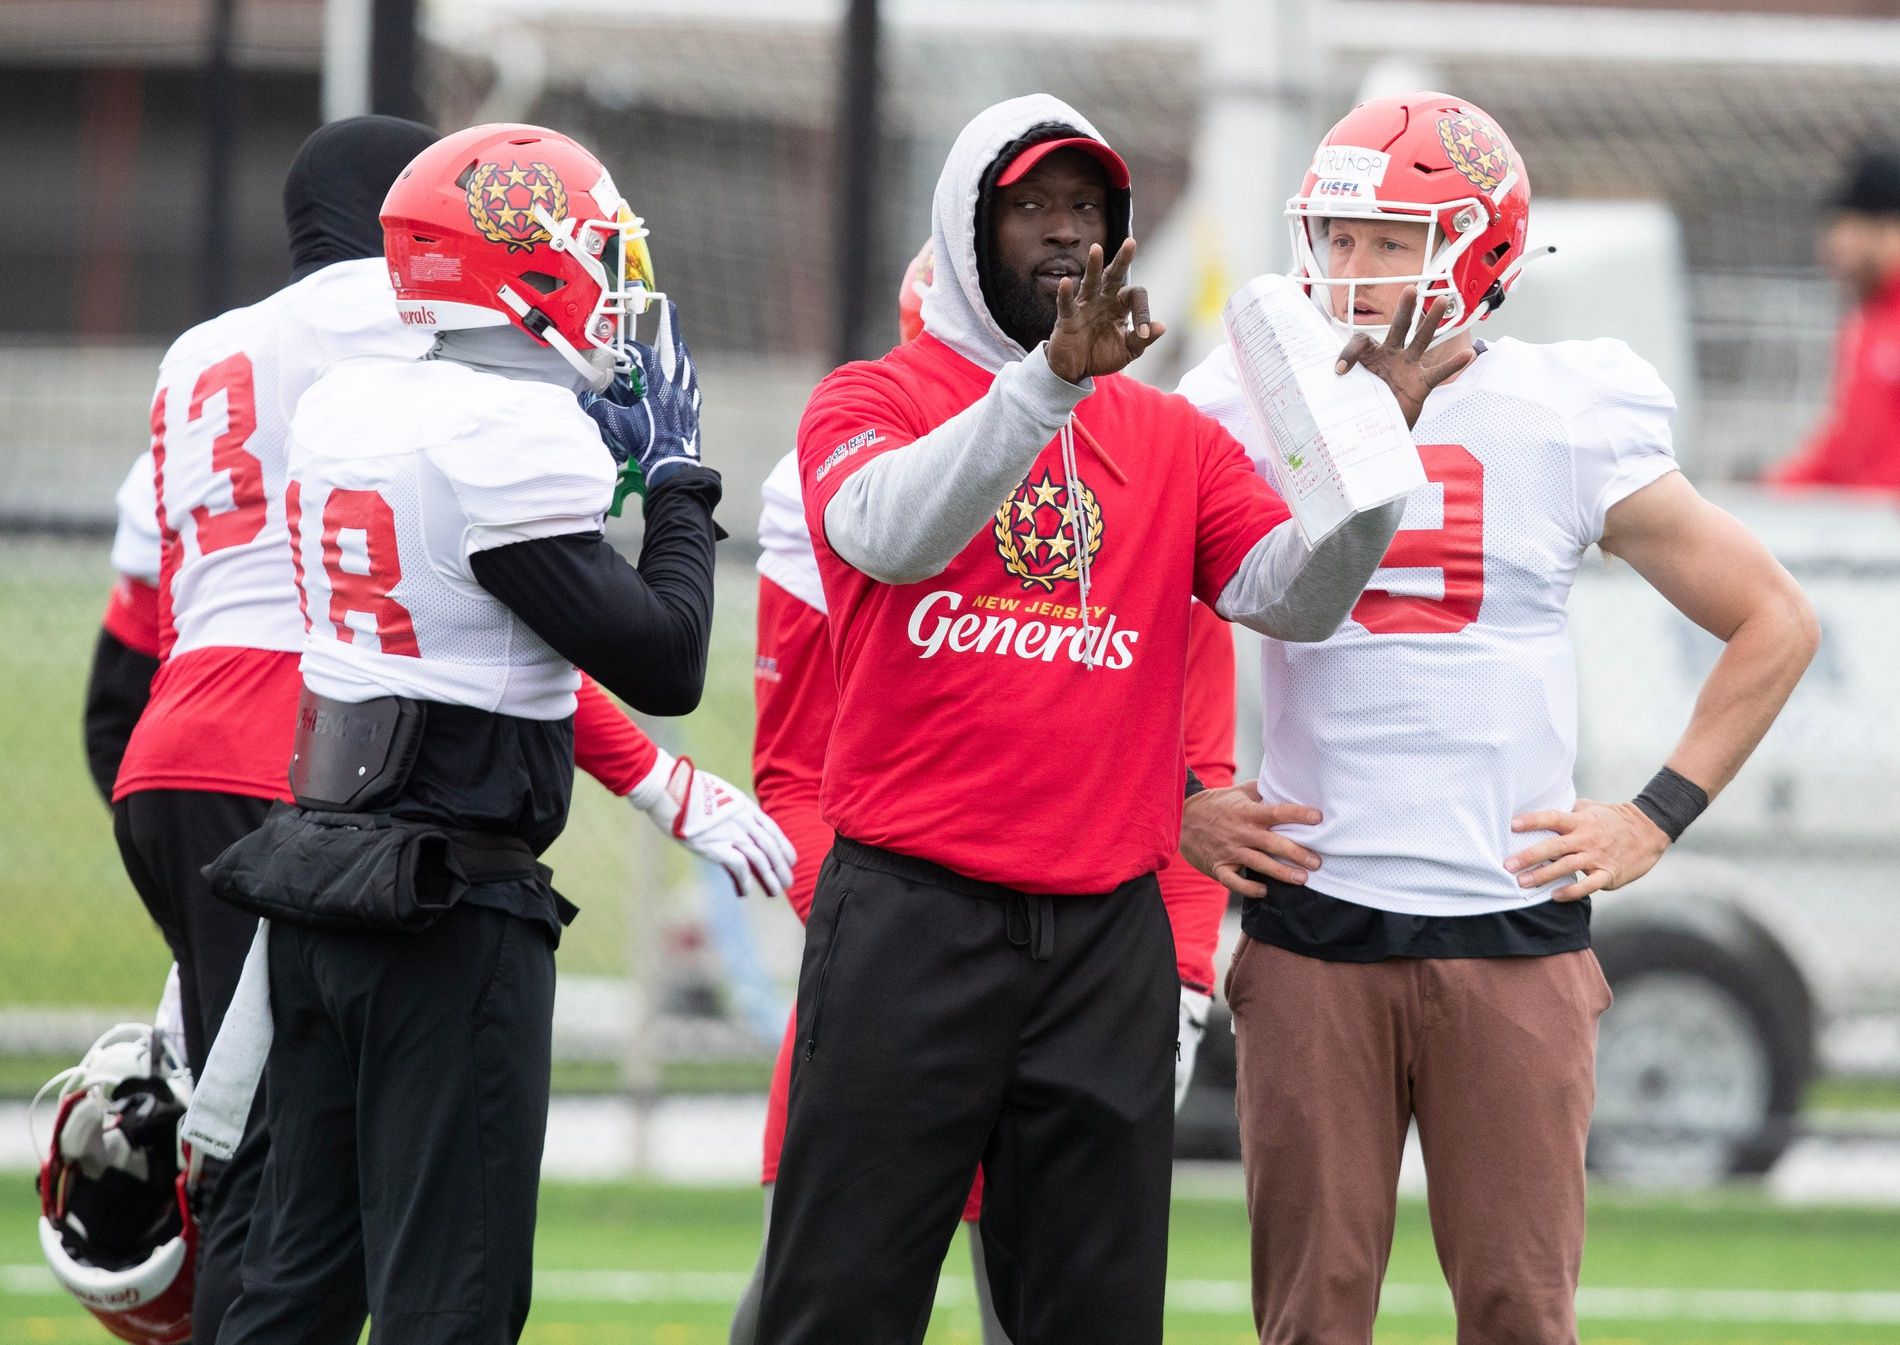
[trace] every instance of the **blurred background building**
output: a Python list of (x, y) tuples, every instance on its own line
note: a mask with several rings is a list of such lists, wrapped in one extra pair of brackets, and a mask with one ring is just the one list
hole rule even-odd
[[(680, 302), (708, 386), (707, 455), (729, 480), (714, 681), (704, 709), (654, 731), (736, 781), (747, 779), (756, 487), (790, 440), (808, 388), (842, 354), (878, 354), (895, 339), (895, 284), (923, 235), (942, 154), (969, 115), (999, 97), (1046, 89), (1086, 111), (1134, 168), (1142, 276), (1177, 333), (1138, 370), (1166, 384), (1217, 340), (1219, 304), (1243, 279), (1287, 260), (1282, 207), (1323, 130), (1365, 93), (1437, 86), (1478, 102), (1509, 131), (1533, 176), (1532, 240), (1559, 244), (1488, 327), (1539, 340), (1617, 335), (1657, 364), (1682, 396), (1681, 453), (1695, 480), (1731, 501), (1811, 587), (1828, 629), (1823, 658), (1753, 765), (1653, 878), (1602, 908), (1600, 935), (1625, 961), (1605, 1039), (1602, 1165), (1654, 1181), (1700, 1181), (1765, 1169), (1793, 1189), (1900, 1200), (1900, 680), (1900, 512), (1891, 500), (1777, 499), (1744, 486), (1797, 445), (1823, 403), (1842, 298), (1813, 260), (1823, 201), (1855, 148), (1900, 129), (1900, 7), (1888, 0), (1510, 0), (205, 0), (7, 0), (0, 4), (0, 109), (17, 191), (0, 287), (0, 601), (10, 632), (0, 651), (0, 1096), (19, 1096), (112, 1021), (155, 1000), (166, 960), (125, 879), (79, 752), (79, 696), (105, 590), (113, 490), (144, 440), (157, 355), (184, 326), (285, 283), (281, 176), (300, 140), (324, 118), (373, 109), (420, 116), (445, 129), (488, 119), (550, 124), (596, 149), (650, 225), (659, 283)], [(590, 1141), (564, 1146), (567, 1164), (743, 1179), (756, 1151), (756, 1106), (796, 969), (797, 923), (773, 904), (734, 905), (712, 881), (652, 846), (624, 807), (585, 786), (554, 866), (586, 914), (563, 954), (559, 1082)], [(1677, 734), (1713, 644), (1660, 608), (1626, 572), (1603, 571), (1578, 587), (1586, 791), (1623, 796), (1641, 784)], [(1212, 1049), (1183, 1148), (1213, 1158), (1232, 1152), (1220, 1050)], [(23, 1159), (1, 1103), (0, 1158)], [(683, 1113), (666, 1099), (723, 1096)]]

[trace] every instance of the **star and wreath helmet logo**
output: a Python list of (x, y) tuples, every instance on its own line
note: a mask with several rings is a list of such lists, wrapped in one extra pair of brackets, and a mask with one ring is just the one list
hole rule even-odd
[(1512, 170), (1511, 151), (1501, 132), (1484, 119), (1470, 114), (1459, 114), (1441, 118), (1437, 124), (1438, 137), (1454, 168), (1481, 191), (1488, 193), (1496, 189)]
[(479, 165), (468, 180), (466, 191), (469, 214), (484, 237), (512, 251), (530, 251), (538, 244), (550, 241), (551, 235), (534, 217), (533, 210), (540, 205), (553, 219), (565, 218), (569, 197), (557, 173), (545, 162), (532, 161), (525, 166), (513, 160), (505, 169), (498, 161)]
[(1079, 530), (1072, 521), (1069, 489), (1045, 468), (1039, 481), (1025, 480), (995, 514), (993, 539), (1006, 571), (1020, 580), (1023, 589), (1053, 592), (1059, 582), (1079, 580), (1081, 560), (1077, 539), (1079, 534), (1092, 562), (1101, 549), (1104, 527), (1102, 510), (1096, 495), (1079, 480), (1073, 494), (1082, 514)]

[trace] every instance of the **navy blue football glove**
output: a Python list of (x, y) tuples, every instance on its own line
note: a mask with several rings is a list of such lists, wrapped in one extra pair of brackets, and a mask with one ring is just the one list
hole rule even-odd
[(691, 355), (680, 333), (677, 306), (670, 300), (664, 300), (656, 343), (652, 347), (635, 342), (629, 347), (636, 363), (628, 376), (616, 378), (604, 393), (581, 393), (580, 406), (594, 419), (609, 450), (622, 465), (610, 512), (617, 517), (628, 493), (645, 494), (682, 466), (700, 463), (699, 420), (702, 396)]

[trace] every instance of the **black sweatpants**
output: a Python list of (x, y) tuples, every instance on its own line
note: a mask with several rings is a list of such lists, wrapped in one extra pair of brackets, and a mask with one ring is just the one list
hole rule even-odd
[(339, 934), (274, 921), (269, 941), (274, 1034), (267, 1071), (267, 1124), (272, 1143), (243, 1264), (243, 1293), (228, 1313), (217, 1345), (355, 1345), (367, 1310), (373, 1345), (506, 1345), (519, 1339), (529, 1311), (536, 1204), (548, 1105), (554, 967), (552, 942), (541, 924), (464, 902), (421, 933)]
[(154, 790), (132, 793), (114, 805), (114, 829), (124, 866), (145, 907), (160, 929), (179, 968), (187, 1051), (194, 1071), (201, 1070), (231, 1001), (257, 926), (257, 919), (215, 898), (200, 871), (231, 844), (260, 827), (271, 805), (269, 800), (203, 791)]
[(1031, 897), (840, 837), (819, 876), (801, 968), (787, 1132), (768, 1234), (760, 1345), (897, 1345), (917, 1339), (978, 1160), (987, 1179), (980, 1233), (999, 1318), (1016, 1345), (1156, 1345), (1161, 1340), (1170, 1186), (1178, 991), (1172, 935), (1152, 874), (1105, 894)]
[[(201, 1072), (228, 1009), (258, 921), (215, 898), (199, 871), (231, 844), (260, 826), (271, 806), (268, 800), (205, 791), (151, 790), (132, 793), (113, 806), (115, 835), (127, 873), (178, 963), (187, 1054), (194, 1073)], [(238, 1152), (229, 1163), (207, 1162), (200, 1182), (198, 1208), (200, 1239), (193, 1298), (193, 1338), (197, 1345), (214, 1345), (220, 1322), (239, 1291), (239, 1268), (254, 1199), (268, 1148), (261, 1105), (254, 1108)]]

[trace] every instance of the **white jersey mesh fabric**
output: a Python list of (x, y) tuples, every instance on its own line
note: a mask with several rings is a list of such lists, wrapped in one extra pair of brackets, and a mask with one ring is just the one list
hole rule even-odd
[(401, 325), (383, 262), (379, 257), (327, 266), (249, 307), (233, 310), (187, 331), (174, 342), (162, 361), (153, 407), (153, 455), (166, 538), (177, 537), (163, 579), (175, 641), (170, 656), (213, 645), (287, 651), (300, 648), (304, 630), (290, 598), (294, 590), (283, 502), (286, 445), (291, 415), (304, 391), (334, 362), (371, 354), (419, 358), (431, 344), (428, 334)]
[(301, 664), (305, 683), (320, 693), (351, 702), (397, 694), (544, 721), (574, 714), (578, 674), (510, 610), (478, 585), (468, 562), (474, 552), (521, 541), (600, 530), (612, 492), (615, 463), (572, 393), (553, 385), (513, 380), (444, 361), (363, 360), (338, 367), (313, 387), (297, 409), (290, 458), (299, 575), (309, 626)]
[[(1616, 502), (1675, 468), (1669, 429), (1675, 403), (1652, 369), (1618, 341), (1571, 342), (1540, 347), (1506, 339), (1490, 346), (1466, 374), (1432, 395), (1414, 432), (1430, 481), (1408, 501), (1400, 532), (1347, 623), (1320, 644), (1263, 643), (1263, 797), (1317, 806), (1325, 821), (1286, 832), (1324, 857), (1313, 889), (1360, 904), (1416, 915), (1461, 915), (1509, 909), (1548, 899), (1550, 888), (1525, 894), (1502, 868), (1503, 859), (1535, 838), (1509, 832), (1513, 815), (1573, 804), (1577, 691), (1565, 606), (1580, 561)], [(1223, 350), (1184, 379), (1181, 392), (1224, 421), (1253, 452), (1260, 444)]]
[(759, 525), (760, 557), (756, 565), (761, 575), (820, 612), (826, 612), (826, 603), (802, 501), (795, 450), (781, 457), (762, 487), (762, 507)]

